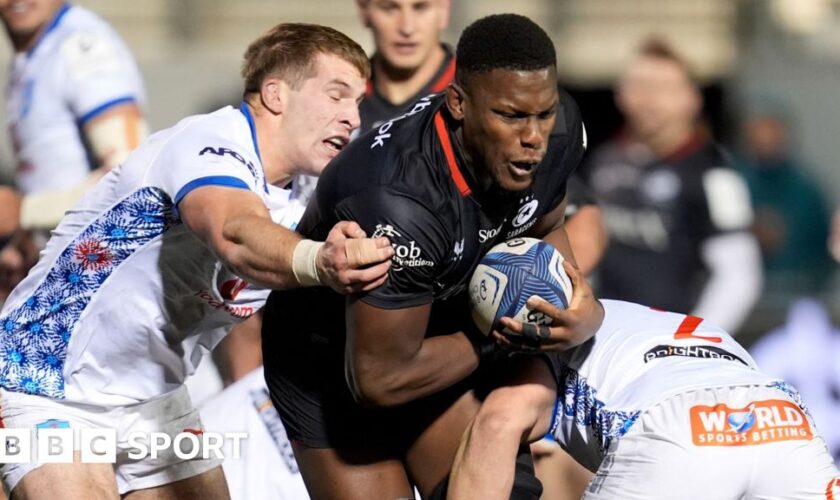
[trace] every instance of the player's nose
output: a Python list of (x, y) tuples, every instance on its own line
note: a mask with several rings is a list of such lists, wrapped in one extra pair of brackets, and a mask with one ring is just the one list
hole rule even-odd
[(354, 102), (346, 107), (343, 111), (340, 117), (340, 121), (350, 132), (360, 127), (361, 122), (359, 108), (358, 104)]
[(531, 117), (526, 120), (520, 130), (519, 139), (522, 146), (528, 149), (540, 149), (545, 139), (540, 126), (536, 117)]

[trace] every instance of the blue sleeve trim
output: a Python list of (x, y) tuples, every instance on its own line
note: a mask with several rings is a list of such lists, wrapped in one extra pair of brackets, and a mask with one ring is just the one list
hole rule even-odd
[(136, 99), (132, 96), (124, 96), (104, 103), (83, 115), (79, 119), (79, 123), (83, 125), (108, 110), (118, 105), (129, 103), (135, 103)]
[(44, 31), (38, 38), (34, 45), (27, 51), (27, 58), (31, 57), (35, 53), (36, 48), (40, 46), (42, 40), (55, 29), (72, 6), (68, 3), (64, 3), (50, 23)]
[(174, 205), (177, 206), (184, 197), (192, 191), (200, 187), (212, 185), (216, 186), (236, 188), (250, 190), (250, 187), (242, 180), (238, 178), (230, 176), (208, 176), (195, 179), (183, 186), (178, 192), (174, 200)]

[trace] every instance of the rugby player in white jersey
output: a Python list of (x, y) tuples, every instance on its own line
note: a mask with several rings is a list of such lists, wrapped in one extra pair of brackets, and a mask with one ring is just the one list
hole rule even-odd
[[(239, 108), (227, 107), (210, 114), (190, 117), (150, 138), (92, 188), (59, 224), (36, 267), (9, 297), (0, 315), (0, 414), (7, 428), (109, 428), (117, 430), (117, 464), (9, 464), (2, 469), (5, 483), (18, 498), (182, 498), (228, 498), (228, 493), (218, 459), (182, 460), (170, 450), (156, 459), (128, 459), (125, 436), (133, 431), (200, 432), (201, 424), (182, 383), (230, 326), (259, 310), (271, 288), (326, 285), (344, 293), (368, 290), (384, 282), (393, 252), (387, 239), (365, 240), (363, 231), (353, 223), (338, 223), (322, 244), (306, 240), (271, 220), (269, 213), (289, 228), (302, 211), (293, 185), (297, 175), (317, 175), (336, 156), (359, 123), (358, 105), (370, 67), (360, 46), (331, 28), (301, 24), (280, 24), (260, 37), (246, 51), (242, 72), (245, 82), (244, 100)], [(276, 209), (285, 202), (292, 206), (284, 218)], [(267, 186), (289, 187), (275, 191)]]
[[(88, 10), (57, 0), (0, 0), (0, 16), (14, 51), (7, 87), (5, 117), (13, 148), (16, 165), (15, 188), (23, 197), (2, 199), (3, 216), (11, 226), (0, 233), (0, 237), (12, 242), (5, 251), (22, 254), (17, 267), (2, 260), (6, 272), (25, 273), (27, 266), (33, 263), (40, 245), (28, 245), (28, 233), (16, 229), (53, 229), (67, 210), (107, 171), (121, 162), (146, 137), (147, 129), (142, 113), (145, 97), (141, 76), (133, 57), (117, 33), (104, 21)], [(42, 244), (45, 237), (35, 239)]]
[[(547, 434), (581, 464), (596, 474), (583, 495), (588, 499), (750, 499), (757, 498), (814, 499), (836, 498), (840, 491), (840, 476), (798, 393), (784, 382), (761, 372), (747, 352), (720, 328), (694, 316), (661, 311), (628, 302), (604, 300), (605, 321), (592, 339), (569, 351), (553, 354), (552, 367), (540, 360), (525, 358), (515, 384), (492, 391), (464, 436), (452, 472), (448, 499), (508, 499), (514, 475), (514, 460), (521, 440), (533, 441)], [(552, 317), (559, 311), (545, 301), (533, 300), (533, 307)], [(521, 324), (509, 322), (509, 328), (521, 332)]]

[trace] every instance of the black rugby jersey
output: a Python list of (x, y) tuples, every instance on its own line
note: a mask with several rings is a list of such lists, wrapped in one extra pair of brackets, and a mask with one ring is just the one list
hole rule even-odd
[[(732, 206), (739, 200), (731, 198), (724, 200), (712, 198), (715, 178), (735, 176), (727, 166), (729, 162), (716, 145), (698, 134), (676, 152), (666, 158), (657, 158), (644, 146), (620, 139), (607, 144), (595, 151), (587, 165), (592, 189), (602, 208), (611, 243), (600, 264), (597, 289), (599, 296), (635, 302), (671, 311), (691, 313), (706, 282), (708, 273), (700, 253), (704, 239), (731, 231), (745, 230), (750, 218), (737, 216), (737, 212), (750, 211), (749, 207)], [(735, 213), (735, 217), (713, 217), (713, 211)]]
[(368, 80), (365, 97), (359, 107), (361, 122), (359, 132), (363, 134), (373, 128), (378, 128), (381, 124), (410, 110), (413, 103), (423, 97), (444, 91), (455, 76), (455, 58), (452, 48), (445, 44), (441, 44), (447, 55), (434, 75), (418, 93), (403, 103), (395, 105), (389, 101), (377, 91), (375, 84), (375, 74)]
[(311, 239), (322, 240), (339, 220), (355, 220), (369, 235), (389, 237), (396, 252), (387, 283), (360, 299), (379, 308), (406, 308), (453, 296), (464, 289), (480, 258), (495, 244), (527, 232), (539, 218), (558, 206), (566, 194), (566, 181), (581, 159), (584, 149), (581, 118), (576, 105), (569, 95), (561, 92), (556, 124), (550, 136), (546, 156), (537, 168), (534, 183), (524, 192), (491, 194), (479, 192), (450, 133), (451, 126), (443, 95), (423, 98), (404, 116), (385, 123), (354, 141), (327, 168), (321, 176), (315, 196), (298, 226), (300, 232)]

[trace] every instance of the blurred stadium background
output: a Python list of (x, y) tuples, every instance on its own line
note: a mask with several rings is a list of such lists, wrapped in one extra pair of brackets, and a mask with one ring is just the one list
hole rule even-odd
[[(719, 141), (734, 149), (738, 147), (737, 127), (751, 103), (767, 95), (784, 104), (794, 130), (793, 150), (822, 189), (831, 208), (840, 205), (840, 141), (837, 136), (840, 123), (840, 0), (516, 0), (452, 0), (452, 19), (445, 40), (454, 44), (462, 28), (477, 18), (490, 13), (512, 11), (530, 16), (551, 33), (556, 43), (562, 82), (579, 100), (593, 145), (615, 131), (620, 121), (612, 101), (611, 84), (638, 43), (652, 34), (662, 36), (686, 56), (704, 85), (707, 119)], [(355, 0), (79, 0), (75, 2), (101, 14), (120, 32), (138, 58), (148, 90), (150, 123), (154, 131), (171, 125), (181, 117), (238, 102), (240, 90), (238, 68), (245, 46), (259, 33), (280, 21), (314, 22), (337, 27), (371, 50), (371, 37), (358, 21)], [(795, 297), (777, 293), (763, 298), (740, 336), (747, 343), (784, 321), (785, 311)], [(836, 267), (830, 287), (819, 297), (830, 308), (836, 325), (840, 316), (840, 288)], [(11, 164), (7, 135), (0, 138), (0, 163), (6, 176)], [(5, 79), (11, 51), (7, 43), (0, 45), (0, 77)]]

